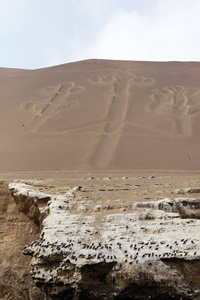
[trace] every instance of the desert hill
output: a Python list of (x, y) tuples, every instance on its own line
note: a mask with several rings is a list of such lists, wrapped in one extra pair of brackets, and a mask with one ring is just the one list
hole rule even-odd
[(200, 113), (200, 62), (143, 62), (99, 60), (87, 60), (53, 67), (35, 70), (25, 70), (0, 68), (0, 172), (81, 169), (102, 169), (179, 170), (200, 170), (200, 137), (199, 133)]

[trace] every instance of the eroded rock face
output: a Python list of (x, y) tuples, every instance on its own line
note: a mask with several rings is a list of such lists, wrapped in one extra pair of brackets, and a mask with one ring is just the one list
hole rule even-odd
[[(24, 205), (19, 203), (25, 201), (22, 195), (28, 195), (29, 201), (38, 208), (38, 212), (46, 213), (41, 225), (41, 233), (39, 238), (24, 247), (23, 254), (32, 256), (31, 264), (32, 268), (30, 274), (34, 282), (46, 295), (48, 299), (200, 299), (200, 250), (199, 246), (200, 238), (199, 232), (200, 222), (198, 215), (200, 200), (192, 198), (170, 198), (134, 203), (127, 208), (127, 204), (118, 199), (108, 204), (100, 200), (82, 200), (80, 187), (69, 188), (46, 195), (38, 193), (38, 189), (29, 185), (18, 183), (13, 183), (9, 186), (13, 196), (17, 198), (19, 208)], [(39, 208), (40, 199), (47, 199), (48, 196), (47, 206)]]
[(0, 181), (0, 299), (14, 299), (18, 300), (25, 299), (30, 299), (34, 300), (39, 299), (44, 299), (45, 295), (40, 289), (36, 287), (34, 282), (31, 279), (29, 274), (31, 269), (30, 262), (30, 258), (23, 255), (22, 252), (24, 245), (39, 237), (39, 228), (23, 214), (17, 210), (15, 203), (9, 191), (7, 181)]
[[(11, 194), (14, 199), (16, 204), (19, 211), (22, 212), (37, 225), (40, 225), (41, 221), (46, 215), (46, 206), (47, 202), (51, 199), (51, 196), (47, 194), (39, 192), (36, 192), (30, 185), (26, 184), (18, 184), (16, 189), (16, 185), (15, 183), (11, 183), (10, 182), (9, 187)], [(44, 210), (41, 209), (44, 207)], [(39, 204), (38, 202), (39, 199)]]

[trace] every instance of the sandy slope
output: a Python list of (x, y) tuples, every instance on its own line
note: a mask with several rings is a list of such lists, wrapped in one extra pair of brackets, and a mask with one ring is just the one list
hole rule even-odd
[[(200, 63), (191, 62), (187, 63), (175, 62), (160, 63), (156, 62), (134, 62), (99, 60), (88, 60), (44, 69), (32, 70), (0, 69), (0, 172), (13, 171), (83, 169), (127, 169), (198, 170), (200, 166), (200, 143), (199, 128), (200, 106)], [(189, 157), (184, 152), (189, 153)]]

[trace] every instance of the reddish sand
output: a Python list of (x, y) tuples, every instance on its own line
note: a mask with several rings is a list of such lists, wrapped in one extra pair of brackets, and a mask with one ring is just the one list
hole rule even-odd
[(199, 132), (200, 110), (200, 63), (194, 62), (138, 62), (99, 60), (88, 60), (37, 70), (21, 70), (0, 68), (0, 168), (0, 172), (54, 170), (65, 170), (74, 169), (79, 170), (94, 169), (98, 170), (102, 169), (125, 170), (131, 169), (146, 170), (200, 170), (200, 137)]

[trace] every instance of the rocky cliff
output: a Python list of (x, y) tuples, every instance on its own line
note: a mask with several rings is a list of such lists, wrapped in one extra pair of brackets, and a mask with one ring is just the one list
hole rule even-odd
[[(171, 197), (163, 197), (162, 190), (157, 190), (155, 198), (143, 197), (146, 192), (143, 188), (139, 193), (140, 184), (131, 185), (126, 177), (121, 178), (120, 184), (113, 184), (112, 178), (103, 178), (97, 186), (91, 184), (93, 177), (87, 177), (82, 186), (70, 187), (64, 186), (60, 187), (40, 181), (16, 181), (8, 183), (1, 182), (2, 232), (0, 292), (2, 299), (200, 299), (200, 253), (199, 242), (200, 214), (199, 216), (200, 202), (197, 195), (200, 191), (197, 187), (187, 189), (184, 184), (178, 189), (172, 189), (166, 195)], [(150, 188), (157, 185), (153, 176), (146, 179)], [(137, 195), (144, 195), (136, 201), (133, 197)], [(108, 197), (109, 193), (116, 196)]]
[(40, 299), (44, 299), (44, 294), (41, 298), (37, 295), (42, 295), (41, 291), (36, 287), (30, 276), (30, 259), (24, 256), (22, 252), (25, 244), (29, 243), (39, 237), (40, 232), (39, 227), (32, 222), (23, 212), (19, 212), (16, 206), (14, 199), (12, 198), (8, 188), (8, 183), (5, 181), (0, 181), (0, 299)]

